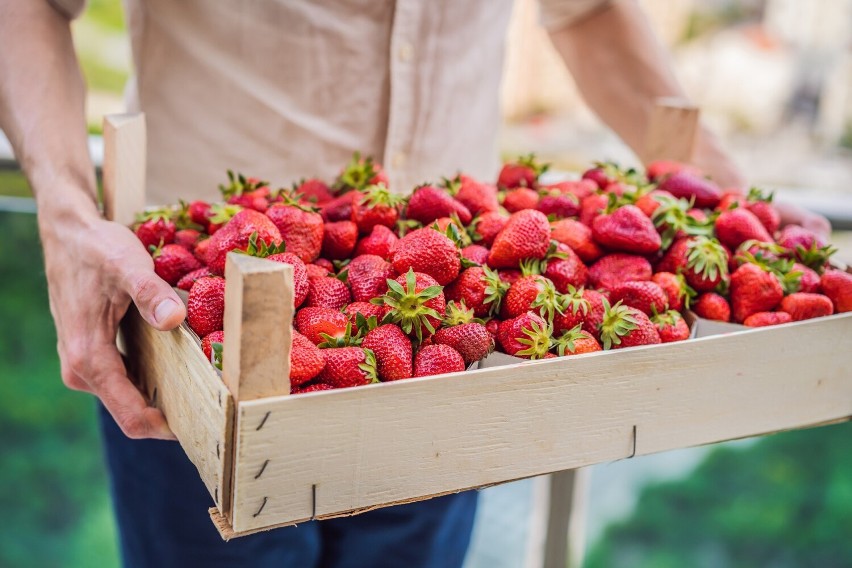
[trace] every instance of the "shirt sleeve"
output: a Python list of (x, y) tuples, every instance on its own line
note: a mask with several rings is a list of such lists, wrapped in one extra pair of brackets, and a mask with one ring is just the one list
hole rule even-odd
[(611, 2), (613, 0), (540, 0), (540, 20), (543, 26), (550, 31), (558, 30), (568, 26), (578, 21), (587, 15)]
[(79, 17), (85, 8), (87, 0), (46, 0), (57, 12), (70, 20)]

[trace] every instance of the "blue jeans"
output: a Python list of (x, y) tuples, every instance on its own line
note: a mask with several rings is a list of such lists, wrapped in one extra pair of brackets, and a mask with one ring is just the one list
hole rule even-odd
[(220, 537), (206, 511), (213, 503), (196, 470), (177, 443), (151, 440), (133, 440), (126, 438), (105, 409), (99, 404), (99, 413), (124, 566), (128, 568), (204, 567), (311, 568), (461, 568), (470, 541), (476, 508), (477, 493), (473, 491), (377, 510), (357, 516), (303, 524), (242, 537), (226, 543)]

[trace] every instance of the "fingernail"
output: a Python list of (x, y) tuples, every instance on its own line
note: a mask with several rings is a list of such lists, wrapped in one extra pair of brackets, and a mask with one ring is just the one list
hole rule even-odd
[(169, 318), (174, 312), (177, 306), (174, 301), (167, 299), (159, 303), (154, 312), (154, 318), (156, 323), (158, 324)]

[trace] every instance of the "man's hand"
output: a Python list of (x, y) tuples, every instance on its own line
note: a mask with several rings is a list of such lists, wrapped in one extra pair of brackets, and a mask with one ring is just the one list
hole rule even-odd
[(57, 221), (48, 213), (41, 213), (40, 220), (51, 308), (57, 331), (62, 380), (69, 388), (92, 393), (101, 400), (126, 435), (132, 438), (174, 439), (161, 412), (147, 405), (143, 396), (129, 378), (115, 341), (119, 322), (133, 300), (145, 320), (158, 329), (167, 330), (176, 327), (185, 318), (185, 308), (173, 289), (155, 274), (151, 257), (130, 230), (118, 224), (106, 221), (90, 213)]

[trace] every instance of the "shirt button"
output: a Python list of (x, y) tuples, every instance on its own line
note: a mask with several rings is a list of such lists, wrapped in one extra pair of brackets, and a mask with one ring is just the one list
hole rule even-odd
[(400, 45), (399, 52), (399, 59), (404, 62), (408, 62), (412, 60), (414, 55), (414, 49), (413, 45), (409, 42), (404, 42)]
[(396, 168), (400, 168), (404, 166), (407, 157), (405, 153), (401, 152), (394, 153), (392, 160), (392, 165)]

